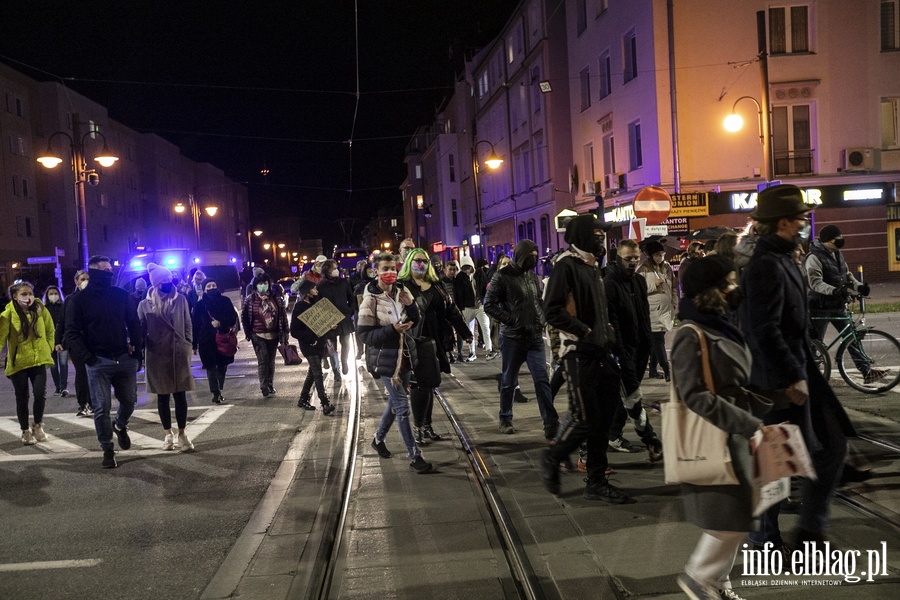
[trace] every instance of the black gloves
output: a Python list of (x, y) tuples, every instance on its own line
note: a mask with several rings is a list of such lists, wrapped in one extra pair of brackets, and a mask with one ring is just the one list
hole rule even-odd
[(843, 286), (836, 287), (832, 292), (832, 296), (837, 297), (837, 298), (844, 297), (847, 295), (847, 291), (846, 286), (841, 285)]
[(862, 296), (868, 297), (870, 294), (870, 286), (867, 284), (861, 284), (861, 285), (857, 287), (857, 292)]

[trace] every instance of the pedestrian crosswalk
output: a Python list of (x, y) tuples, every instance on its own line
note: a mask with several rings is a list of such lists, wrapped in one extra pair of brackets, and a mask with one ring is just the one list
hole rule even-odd
[[(100, 448), (96, 437), (93, 419), (74, 416), (70, 413), (61, 414), (45, 414), (43, 421), (48, 441), (28, 446), (21, 445), (21, 428), (15, 416), (0, 418), (0, 463), (89, 458), (97, 458)], [(123, 455), (146, 456), (172, 453), (162, 450), (162, 429), (158, 438), (135, 431), (136, 420), (159, 425), (159, 415), (155, 409), (137, 409), (132, 415), (129, 430), (132, 446), (130, 450), (123, 451)], [(189, 408), (189, 418), (186, 431), (191, 439), (195, 440), (211, 425), (234, 405), (219, 405), (206, 408)]]

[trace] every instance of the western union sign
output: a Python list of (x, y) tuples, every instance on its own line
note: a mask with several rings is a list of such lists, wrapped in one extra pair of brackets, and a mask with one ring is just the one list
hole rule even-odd
[(702, 192), (700, 193), (685, 193), (671, 194), (671, 206), (670, 217), (701, 217), (709, 215), (708, 192)]

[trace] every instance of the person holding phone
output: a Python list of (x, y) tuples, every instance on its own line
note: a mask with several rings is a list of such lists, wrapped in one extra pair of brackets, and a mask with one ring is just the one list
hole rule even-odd
[(424, 460), (413, 436), (409, 420), (410, 408), (408, 393), (411, 372), (416, 363), (416, 345), (409, 331), (419, 319), (419, 312), (412, 294), (397, 279), (397, 263), (393, 254), (381, 253), (375, 257), (376, 279), (367, 285), (359, 310), (357, 335), (364, 344), (367, 369), (375, 377), (381, 380), (388, 394), (388, 402), (371, 445), (383, 459), (392, 456), (385, 443), (387, 433), (396, 418), (401, 437), (406, 447), (411, 469), (419, 473), (426, 473), (432, 469), (432, 465)]

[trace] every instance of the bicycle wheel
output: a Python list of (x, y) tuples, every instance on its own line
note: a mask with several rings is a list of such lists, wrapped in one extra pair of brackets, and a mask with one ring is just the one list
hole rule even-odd
[(830, 377), (832, 365), (830, 356), (825, 345), (819, 340), (815, 339), (811, 340), (812, 346), (813, 359), (818, 369), (826, 381), (828, 381)]
[(888, 391), (900, 382), (900, 342), (888, 333), (873, 329), (862, 329), (857, 331), (856, 338), (847, 338), (838, 348), (835, 359), (839, 372), (848, 385), (861, 392), (874, 394)]

